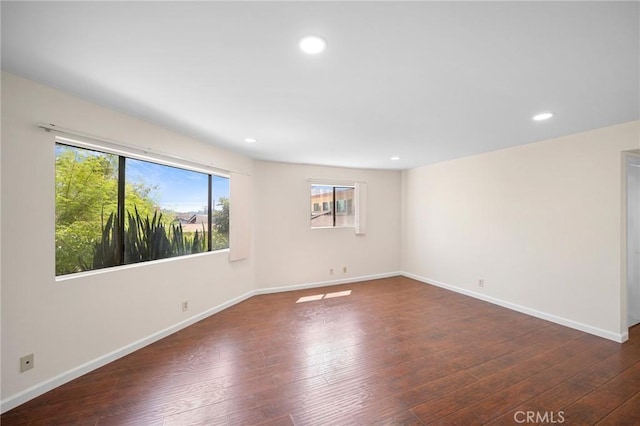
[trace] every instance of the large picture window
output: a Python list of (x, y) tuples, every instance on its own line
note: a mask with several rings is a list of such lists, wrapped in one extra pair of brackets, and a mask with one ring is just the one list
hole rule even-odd
[(316, 184), (311, 184), (311, 228), (341, 227), (355, 227), (355, 209), (354, 211), (355, 188), (350, 186), (343, 186)]
[(92, 150), (56, 142), (56, 276), (120, 265), (224, 249), (229, 247), (229, 179), (225, 177)]

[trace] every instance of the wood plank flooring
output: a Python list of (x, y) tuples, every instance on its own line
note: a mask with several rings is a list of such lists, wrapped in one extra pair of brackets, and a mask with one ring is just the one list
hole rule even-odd
[[(254, 297), (60, 387), (2, 415), (1, 425), (358, 425), (487, 424), (498, 425), (551, 423), (621, 425), (640, 424), (640, 327), (633, 328), (629, 342), (619, 344), (402, 277)], [(351, 290), (351, 295), (297, 303), (300, 297)]]

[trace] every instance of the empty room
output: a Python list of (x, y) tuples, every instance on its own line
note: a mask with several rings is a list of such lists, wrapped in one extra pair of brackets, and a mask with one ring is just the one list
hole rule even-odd
[(640, 424), (640, 152), (640, 2), (421, 2), (119, 1), (115, 2), (1, 1), (0, 269), (1, 273), (1, 424), (8, 425), (395, 425)]

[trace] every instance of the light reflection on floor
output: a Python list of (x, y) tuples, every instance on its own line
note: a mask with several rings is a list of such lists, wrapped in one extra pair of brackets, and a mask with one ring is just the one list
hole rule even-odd
[(370, 361), (365, 347), (361, 344), (366, 335), (362, 328), (362, 321), (367, 319), (360, 311), (349, 309), (348, 305), (329, 303), (323, 303), (324, 299), (333, 299), (352, 295), (352, 290), (346, 290), (301, 297), (296, 303), (317, 301), (314, 303), (304, 303), (305, 307), (300, 307), (300, 314), (309, 321), (298, 323), (298, 327), (294, 332), (299, 343), (295, 348), (300, 354), (295, 375), (301, 386), (310, 386), (299, 391), (309, 395), (309, 404), (315, 404), (313, 396), (318, 392), (318, 382), (309, 380), (315, 377), (322, 377), (324, 385), (328, 386), (335, 381), (339, 381), (353, 373), (354, 368), (368, 368)]
[(347, 290), (343, 291), (330, 293), (325, 294), (324, 298), (327, 299), (327, 298), (331, 298), (347, 296), (351, 294), (351, 290)]
[(332, 298), (341, 297), (347, 296), (351, 294), (351, 290), (347, 290), (343, 291), (330, 293), (314, 295), (301, 297), (295, 303), (300, 303), (319, 300), (324, 299)]
[(309, 296), (301, 297), (295, 302), (297, 303), (307, 302), (310, 301), (319, 300), (323, 298), (324, 294), (320, 294), (318, 295), (313, 295)]

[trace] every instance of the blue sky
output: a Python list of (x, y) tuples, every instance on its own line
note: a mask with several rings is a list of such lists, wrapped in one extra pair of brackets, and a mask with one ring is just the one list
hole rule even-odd
[[(207, 206), (208, 176), (205, 174), (134, 159), (127, 159), (126, 179), (128, 183), (142, 183), (149, 187), (156, 187), (151, 192), (151, 198), (163, 208), (181, 212), (197, 212)], [(214, 204), (222, 197), (229, 197), (229, 179), (213, 175), (213, 190)]]
[[(149, 195), (161, 208), (182, 212), (196, 212), (205, 209), (208, 203), (208, 175), (206, 174), (135, 159), (127, 158), (126, 163), (126, 183), (141, 183), (148, 187), (154, 188)], [(213, 175), (213, 194), (214, 208), (220, 198), (229, 198), (229, 179)], [(115, 159), (116, 155), (80, 148), (72, 147), (61, 144), (56, 144), (56, 156), (66, 150), (79, 151), (86, 155), (106, 156)]]

